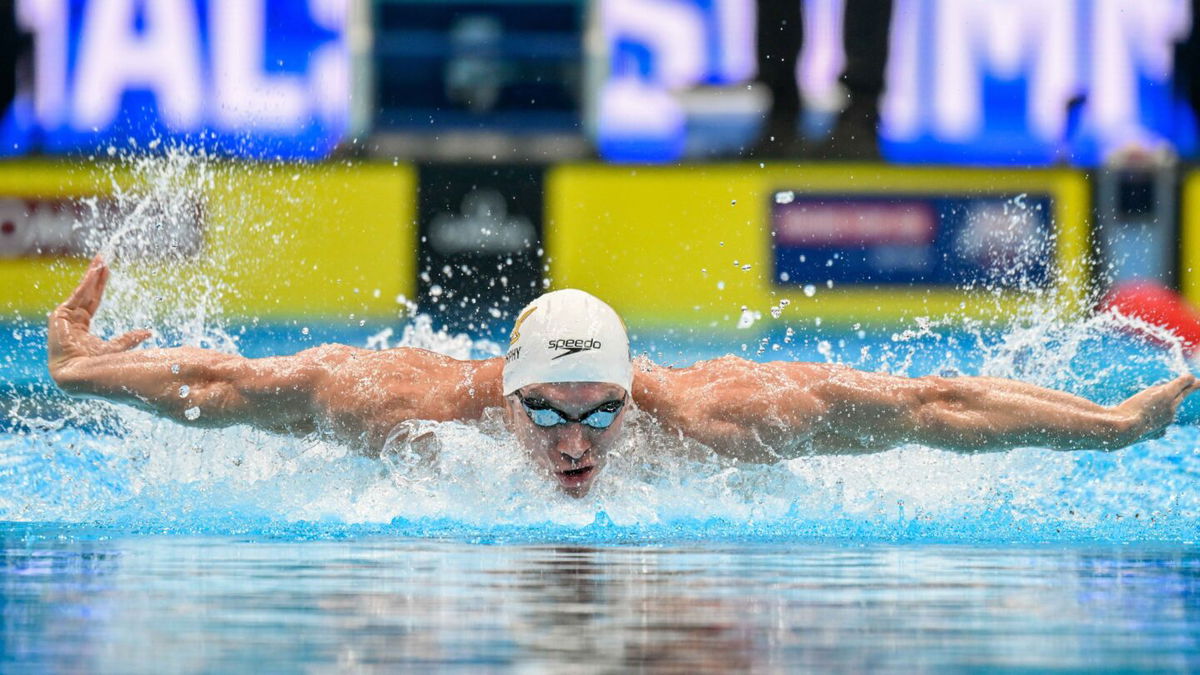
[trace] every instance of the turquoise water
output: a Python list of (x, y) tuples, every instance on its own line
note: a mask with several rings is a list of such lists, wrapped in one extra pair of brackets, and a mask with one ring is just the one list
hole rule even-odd
[(289, 534), (188, 537), (154, 535), (113, 537), (54, 527), (9, 526), (0, 555), (0, 607), (3, 613), (0, 670), (143, 672), (319, 671), (520, 670), (527, 672), (722, 672), (1029, 669), (1193, 670), (1200, 666), (1200, 554), (1195, 547), (1068, 546), (998, 547), (832, 542), (807, 542), (735, 545), (697, 541), (648, 545), (486, 544), (380, 535), (297, 542)]
[[(642, 418), (587, 500), (568, 499), (536, 476), (497, 423), (431, 425), (437, 448), (417, 458), (407, 447), (370, 460), (318, 439), (284, 439), (246, 429), (190, 430), (131, 410), (58, 397), (44, 374), (41, 328), (12, 324), (2, 328), (0, 457), (0, 671), (190, 672), (429, 669), (613, 672), (629, 670), (754, 670), (1073, 669), (1194, 670), (1200, 666), (1200, 403), (1192, 400), (1166, 436), (1116, 453), (1057, 453), (1036, 448), (969, 457), (914, 446), (862, 457), (804, 457), (771, 466), (732, 465), (682, 445)], [(909, 331), (871, 333), (795, 321), (793, 333), (755, 328), (709, 340), (691, 334), (635, 335), (635, 350), (674, 364), (730, 352), (756, 359), (830, 360), (906, 373), (989, 373), (1054, 385), (1109, 404), (1186, 366), (1175, 352), (1122, 334), (1103, 321), (999, 328), (918, 326)], [(419, 323), (389, 336), (373, 325), (346, 327), (296, 324), (224, 328), (220, 346), (252, 355), (288, 352), (323, 341), (422, 345), (461, 356), (490, 354), (493, 343), (435, 334)]]

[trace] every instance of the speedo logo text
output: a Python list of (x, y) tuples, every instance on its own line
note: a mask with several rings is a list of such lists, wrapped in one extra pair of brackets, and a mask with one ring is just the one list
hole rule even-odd
[(586, 339), (552, 339), (548, 341), (548, 348), (551, 350), (566, 350), (561, 353), (554, 356), (552, 360), (575, 354), (580, 352), (593, 350), (601, 348), (601, 341), (590, 338)]

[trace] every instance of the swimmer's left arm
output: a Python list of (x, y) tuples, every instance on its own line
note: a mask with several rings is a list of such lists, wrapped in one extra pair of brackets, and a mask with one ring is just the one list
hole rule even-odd
[(1188, 374), (1144, 390), (1115, 406), (1103, 406), (1075, 395), (1013, 380), (987, 377), (932, 377), (908, 378), (828, 366), (813, 390), (825, 410), (823, 428), (815, 437), (835, 450), (841, 440), (845, 446), (861, 445), (863, 449), (883, 449), (904, 443), (916, 443), (958, 452), (984, 452), (1031, 446), (1063, 450), (1112, 450), (1161, 435), (1174, 420), (1178, 405), (1200, 386), (1200, 381)]
[(1106, 407), (1074, 395), (1018, 381), (983, 377), (906, 377), (860, 371), (844, 366), (807, 363), (755, 363), (727, 356), (680, 369), (644, 367), (636, 374), (634, 389), (639, 406), (657, 416), (666, 428), (693, 438), (726, 455), (749, 461), (771, 461), (806, 454), (839, 454), (881, 451), (912, 442), (958, 452), (987, 452), (1029, 446), (1067, 450), (1090, 449), (1113, 450), (1163, 433), (1184, 398), (1200, 386), (1191, 374), (1146, 389), (1118, 405)]

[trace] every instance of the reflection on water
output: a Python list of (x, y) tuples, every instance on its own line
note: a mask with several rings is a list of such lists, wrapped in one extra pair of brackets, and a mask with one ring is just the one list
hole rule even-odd
[(429, 666), (543, 671), (618, 672), (633, 669), (684, 672), (937, 667), (996, 668), (1096, 667), (1193, 669), (1200, 666), (1200, 549), (989, 549), (965, 546), (740, 545), (735, 548), (691, 543), (677, 548), (496, 545), (383, 538), (308, 542), (175, 537), (57, 538), (56, 533), (9, 527), (0, 558), (0, 669), (98, 670), (112, 672), (219, 671), (253, 668), (324, 670)]

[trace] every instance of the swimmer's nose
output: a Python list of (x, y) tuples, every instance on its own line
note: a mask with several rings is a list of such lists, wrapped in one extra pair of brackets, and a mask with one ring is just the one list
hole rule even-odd
[(574, 429), (563, 434), (556, 447), (565, 460), (573, 462), (577, 462), (587, 453), (591, 446), (591, 444), (584, 436), (581, 430)]

